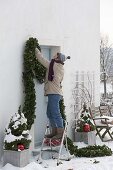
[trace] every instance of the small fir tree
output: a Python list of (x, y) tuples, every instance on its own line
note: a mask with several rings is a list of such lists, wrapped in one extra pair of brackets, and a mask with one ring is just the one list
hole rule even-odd
[[(80, 119), (78, 119), (77, 124), (77, 130), (78, 132), (91, 131), (95, 130), (95, 126), (90, 114), (88, 108), (87, 110), (87, 105), (84, 103), (82, 112), (81, 113)], [(86, 127), (86, 131), (85, 129)]]
[(17, 150), (19, 149), (18, 146), (21, 145), (25, 148), (23, 149), (28, 149), (29, 147), (29, 145), (31, 141), (31, 137), (28, 130), (27, 129), (27, 120), (24, 115), (20, 110), (20, 107), (17, 114), (16, 112), (12, 117), (11, 116), (10, 122), (7, 128), (5, 128), (5, 132), (4, 145), (4, 149), (9, 150)]

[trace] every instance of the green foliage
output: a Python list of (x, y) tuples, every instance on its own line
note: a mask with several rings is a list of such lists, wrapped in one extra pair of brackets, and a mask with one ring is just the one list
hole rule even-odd
[(112, 150), (108, 147), (105, 145), (102, 146), (96, 145), (92, 146), (90, 146), (78, 149), (75, 151), (75, 156), (82, 157), (98, 157), (107, 156), (111, 156), (112, 154)]
[(79, 132), (83, 132), (84, 130), (84, 125), (86, 124), (90, 125), (90, 131), (94, 131), (95, 130), (95, 126), (90, 114), (88, 109), (87, 108), (87, 107), (84, 103), (83, 108), (83, 109), (81, 113), (80, 119), (78, 119), (77, 124), (77, 129), (75, 129)]
[(39, 45), (38, 40), (35, 38), (29, 38), (29, 39), (26, 43), (24, 53), (24, 70), (23, 75), (24, 87), (25, 99), (23, 108), (23, 112), (26, 118), (27, 118), (27, 121), (28, 127), (26, 128), (30, 130), (36, 116), (35, 115), (36, 96), (35, 87), (34, 78), (36, 78), (37, 79), (39, 83), (43, 83), (45, 77), (46, 71), (45, 67), (44, 67), (40, 64), (36, 58), (35, 53), (35, 48), (38, 48), (41, 52), (41, 49)]
[[(29, 38), (29, 39), (26, 43), (24, 54), (24, 67), (23, 78), (25, 90), (24, 91), (25, 95), (25, 99), (24, 104), (23, 111), (27, 119), (27, 123), (28, 125), (27, 129), (31, 129), (31, 127), (34, 122), (35, 116), (36, 94), (35, 89), (34, 78), (36, 78), (37, 79), (39, 83), (43, 83), (45, 78), (46, 70), (36, 59), (35, 54), (35, 50), (36, 46), (39, 50), (41, 50), (37, 39), (33, 38)], [(69, 138), (67, 138), (68, 147), (70, 152), (70, 154), (74, 154), (74, 155), (79, 157), (83, 156), (88, 157), (105, 156), (110, 156), (112, 153), (111, 149), (104, 145), (102, 146), (90, 146), (83, 148), (78, 149), (78, 147), (73, 145), (73, 143), (71, 139)], [(64, 120), (66, 120), (64, 101), (63, 98), (60, 102), (60, 108), (61, 114)], [(14, 145), (14, 149), (17, 146), (13, 141), (12, 146)], [(25, 144), (26, 148), (29, 145)], [(23, 144), (24, 144), (25, 141), (22, 140)], [(8, 148), (9, 148), (8, 144), (7, 147)]]
[[(74, 147), (73, 142), (68, 136), (67, 138), (67, 142), (68, 148), (70, 152), (70, 154), (74, 154), (76, 152), (77, 146), (75, 146)], [(62, 116), (62, 117), (64, 120), (65, 121), (66, 121), (65, 108), (64, 101), (63, 97), (61, 101), (60, 99), (60, 112)], [(64, 145), (66, 146), (66, 141), (64, 141)], [(64, 125), (65, 127), (65, 123), (64, 121)]]
[(70, 152), (71, 155), (75, 155), (77, 157), (99, 157), (106, 156), (110, 156), (112, 155), (112, 151), (109, 147), (105, 145), (101, 146), (99, 145), (89, 146), (81, 148), (79, 148), (76, 146), (74, 146), (72, 140), (69, 138), (67, 138), (68, 148)]
[(25, 123), (21, 125), (20, 123), (18, 126), (19, 127), (15, 129), (15, 122), (13, 120), (11, 123), (10, 121), (9, 128), (11, 129), (12, 135), (16, 136), (20, 136), (22, 134), (23, 130), (27, 130), (27, 125)]
[[(67, 138), (68, 149), (69, 149), (71, 155), (75, 154), (78, 148), (77, 146), (74, 146), (73, 141), (68, 137)], [(64, 144), (65, 144), (65, 143), (64, 142)]]
[(7, 150), (18, 150), (18, 144), (23, 144), (25, 149), (28, 149), (29, 147), (29, 145), (31, 141), (29, 133), (29, 131), (27, 131), (27, 120), (24, 115), (21, 111), (19, 107), (18, 113), (16, 113), (11, 117), (10, 122), (7, 128), (5, 128), (5, 132), (4, 147)]
[[(68, 137), (67, 138), (68, 149), (69, 149), (71, 155), (74, 155), (78, 157), (92, 157), (107, 156), (111, 156), (112, 154), (112, 150), (108, 147), (105, 145), (101, 146), (97, 145), (85, 147), (83, 148), (79, 148), (76, 146), (74, 146), (73, 141)], [(62, 117), (66, 120), (65, 110), (64, 101), (63, 99), (60, 104), (60, 109)], [(88, 111), (85, 106), (83, 106), (82, 117), (82, 118), (85, 117), (83, 113), (84, 113), (85, 110), (88, 114)], [(88, 117), (87, 119), (87, 115), (85, 121), (87, 121)], [(91, 124), (94, 129), (96, 127), (93, 127), (93, 124)], [(64, 145), (66, 145), (66, 142), (64, 142)], [(84, 123), (84, 118), (83, 121)], [(89, 121), (88, 123), (90, 123)], [(89, 114), (88, 115), (89, 117)], [(89, 118), (90, 120), (90, 117)]]
[(9, 143), (5, 141), (4, 144), (5, 151), (6, 150), (13, 150), (18, 151), (18, 144), (23, 144), (26, 150), (27, 148), (28, 150), (31, 140), (29, 139), (27, 139), (23, 137), (23, 138), (15, 140), (15, 141)]
[(60, 112), (64, 121), (64, 126), (65, 128), (65, 124), (66, 118), (65, 111), (64, 98), (62, 98), (59, 103), (60, 107)]

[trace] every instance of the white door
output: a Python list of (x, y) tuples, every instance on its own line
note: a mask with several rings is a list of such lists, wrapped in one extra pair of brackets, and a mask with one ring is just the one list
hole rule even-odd
[[(34, 138), (35, 146), (40, 145), (42, 143), (42, 139), (43, 139), (46, 126), (47, 122), (46, 110), (47, 106), (47, 98), (48, 97), (44, 96), (44, 84), (39, 84), (36, 80), (35, 82), (36, 98), (36, 112), (35, 110), (36, 117), (34, 127)], [(51, 56), (51, 49), (49, 47), (43, 46), (42, 45), (41, 49), (43, 56), (49, 60), (50, 60)]]

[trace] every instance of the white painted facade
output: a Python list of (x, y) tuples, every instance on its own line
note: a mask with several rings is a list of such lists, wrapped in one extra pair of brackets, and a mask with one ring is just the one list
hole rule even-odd
[(19, 105), (23, 103), (24, 100), (23, 95), (22, 72), (23, 70), (23, 51), (25, 42), (31, 37), (36, 37), (39, 41), (40, 45), (52, 46), (56, 46), (60, 47), (61, 51), (67, 55), (71, 55), (71, 60), (66, 61), (65, 68), (65, 75), (63, 85), (64, 96), (66, 108), (66, 113), (69, 124), (68, 133), (69, 136), (72, 136), (71, 122), (74, 118), (74, 115), (71, 110), (71, 100), (72, 86), (73, 76), (76, 71), (94, 72), (95, 76), (95, 104), (98, 105), (100, 100), (99, 89), (99, 70), (100, 72), (99, 63), (99, 36), (100, 32), (99, 27), (99, 0), (33, 0), (0, 0), (0, 157), (1, 157), (3, 149), (4, 128), (9, 121), (12, 114), (17, 112)]

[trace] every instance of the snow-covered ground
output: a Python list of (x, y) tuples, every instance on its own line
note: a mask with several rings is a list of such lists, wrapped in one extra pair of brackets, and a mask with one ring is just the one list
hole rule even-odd
[[(45, 159), (42, 164), (37, 163), (36, 161), (36, 157), (32, 157), (31, 162), (31, 163), (27, 165), (28, 166), (22, 168), (14, 167), (14, 166), (10, 164), (6, 164), (3, 168), (1, 163), (0, 168), (1, 168), (0, 170), (45, 170), (43, 169), (52, 170), (113, 170), (113, 156), (105, 156), (105, 157), (87, 158), (81, 157), (83, 158), (74, 157), (69, 161), (60, 161), (63, 163), (58, 166), (56, 165), (57, 161), (56, 159)], [(96, 143), (97, 145), (101, 145), (106, 144), (108, 146), (113, 150), (113, 141), (105, 142), (101, 142), (99, 138), (97, 137)], [(79, 146), (80, 147), (82, 147), (87, 146), (87, 145), (81, 142), (79, 142), (75, 144)], [(97, 162), (99, 163), (94, 163)], [(48, 164), (48, 168), (47, 166)]]

